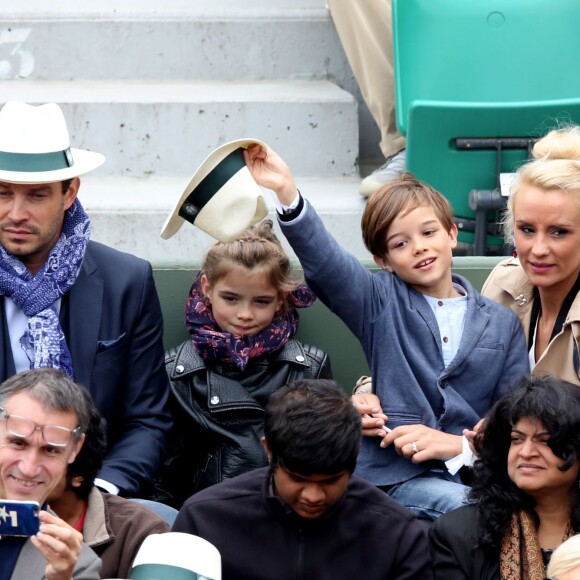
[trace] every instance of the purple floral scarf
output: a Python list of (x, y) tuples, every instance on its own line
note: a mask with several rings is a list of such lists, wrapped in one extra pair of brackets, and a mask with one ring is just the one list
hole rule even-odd
[(75, 282), (82, 264), (90, 232), (90, 221), (77, 198), (65, 213), (62, 234), (52, 250), (46, 262), (35, 276), (31, 274), (21, 261), (0, 246), (0, 294), (10, 297), (18, 308), (29, 317), (28, 328), (20, 340), (21, 345), (30, 362), (30, 368), (49, 367), (59, 368), (73, 377), (72, 360), (61, 325), (53, 304), (67, 292)]
[(201, 290), (201, 279), (202, 273), (200, 272), (193, 283), (187, 303), (185, 313), (186, 325), (191, 336), (193, 343), (201, 357), (205, 360), (214, 360), (233, 364), (241, 370), (244, 370), (249, 360), (275, 351), (283, 346), (297, 332), (299, 317), (296, 308), (308, 307), (316, 300), (313, 292), (305, 285), (300, 285), (287, 295), (290, 307), (284, 316), (275, 317), (270, 325), (259, 333), (253, 336), (235, 336), (220, 329), (215, 320), (210, 302)]

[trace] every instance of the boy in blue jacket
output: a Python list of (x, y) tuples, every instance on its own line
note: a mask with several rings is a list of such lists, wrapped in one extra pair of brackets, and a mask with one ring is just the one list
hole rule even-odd
[(378, 190), (368, 199), (362, 219), (363, 240), (381, 271), (375, 275), (339, 245), (326, 229), (311, 205), (298, 192), (292, 174), (283, 160), (272, 149), (256, 146), (245, 152), (247, 164), (257, 183), (276, 192), (280, 227), (301, 262), (307, 282), (321, 300), (345, 322), (361, 343), (373, 377), (372, 393), (363, 387), (352, 398), (362, 417), (363, 443), (355, 472), (410, 508), (419, 518), (432, 519), (463, 504), (466, 490), (457, 471), (470, 454), (463, 430), (472, 429), (494, 402), (511, 389), (514, 379), (530, 371), (525, 341), (518, 319), (507, 309), (479, 294), (465, 278), (452, 273), (452, 250), (457, 246), (457, 230), (448, 201), (440, 194), (408, 173)]

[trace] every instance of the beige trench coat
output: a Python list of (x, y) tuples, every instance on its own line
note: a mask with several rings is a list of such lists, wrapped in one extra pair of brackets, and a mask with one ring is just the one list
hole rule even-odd
[[(519, 317), (528, 341), (533, 299), (533, 287), (519, 262), (518, 258), (510, 258), (499, 263), (490, 274), (481, 291), (482, 295), (492, 299), (509, 308)], [(580, 386), (580, 373), (575, 365), (578, 361), (578, 355), (574, 356), (574, 349), (580, 354), (580, 294), (578, 294), (572, 304), (560, 333), (554, 337), (534, 368), (533, 374), (540, 376), (551, 375), (576, 384)]]

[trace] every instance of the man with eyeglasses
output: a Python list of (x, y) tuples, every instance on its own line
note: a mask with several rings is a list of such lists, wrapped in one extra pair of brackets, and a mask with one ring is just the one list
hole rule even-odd
[(6, 536), (0, 537), (0, 580), (41, 580), (100, 579), (101, 562), (88, 546), (83, 543), (82, 535), (52, 512), (46, 504), (46, 500), (82, 447), (90, 416), (88, 393), (59, 370), (41, 367), (15, 375), (0, 385), (0, 498), (6, 500), (36, 501), (41, 505), (39, 533), (28, 538)]

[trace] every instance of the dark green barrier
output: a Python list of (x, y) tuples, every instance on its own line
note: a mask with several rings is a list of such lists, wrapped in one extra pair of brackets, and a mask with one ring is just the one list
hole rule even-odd
[[(315, 345), (329, 353), (335, 378), (348, 393), (359, 376), (370, 373), (360, 345), (345, 325), (320, 302), (316, 301), (312, 307), (300, 311), (300, 327), (297, 338), (303, 342)], [(164, 340), (166, 348), (178, 344), (188, 337), (184, 324), (184, 310), (187, 297), (191, 284), (197, 272), (195, 269), (155, 269), (154, 274), (161, 302), (165, 324)], [(502, 258), (486, 257), (456, 257), (454, 261), (454, 271), (468, 278), (479, 290), (493, 266)]]

